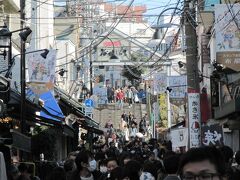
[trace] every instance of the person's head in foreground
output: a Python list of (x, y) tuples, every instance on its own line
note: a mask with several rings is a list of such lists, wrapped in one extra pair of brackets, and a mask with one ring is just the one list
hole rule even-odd
[(224, 159), (220, 151), (214, 147), (200, 147), (198, 148), (194, 148), (189, 150), (189, 151), (182, 155), (181, 160), (179, 166), (178, 172), (181, 177), (182, 180), (226, 180), (226, 176)]

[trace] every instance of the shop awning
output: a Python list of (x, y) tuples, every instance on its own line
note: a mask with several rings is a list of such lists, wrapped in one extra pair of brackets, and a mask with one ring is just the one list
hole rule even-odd
[[(30, 90), (26, 92), (26, 111), (25, 109), (26, 114), (25, 118), (27, 124), (33, 125), (36, 123), (43, 124), (41, 125), (51, 126), (56, 128), (60, 128), (64, 134), (70, 137), (73, 137), (74, 130), (65, 123), (65, 118), (56, 100), (52, 94), (51, 92), (47, 92), (41, 95), (40, 96), (41, 101), (43, 102), (42, 106), (38, 105), (35, 98), (34, 100), (35, 94), (31, 91)], [(15, 90), (11, 89), (10, 98), (10, 100), (8, 104), (9, 114), (12, 118), (20, 119), (20, 100), (21, 98), (20, 93)], [(37, 116), (36, 112), (40, 112)]]
[(42, 107), (44, 109), (40, 111), (40, 116), (46, 118), (51, 119), (57, 121), (62, 121), (60, 120), (64, 118), (64, 116), (61, 109), (60, 108), (56, 100), (50, 91), (47, 92), (42, 94), (41, 94), (39, 99), (44, 102), (43, 103)]
[[(86, 122), (88, 126), (96, 128), (99, 128), (99, 123), (95, 121), (91, 118), (90, 117), (85, 115), (85, 109), (83, 105), (78, 102), (70, 96), (67, 93), (60, 89), (55, 87), (56, 96), (57, 95), (58, 95), (60, 99), (61, 102), (58, 104), (60, 104), (63, 111), (65, 111), (65, 114), (74, 114), (80, 118), (84, 118), (85, 124)], [(65, 105), (65, 109), (64, 107)]]

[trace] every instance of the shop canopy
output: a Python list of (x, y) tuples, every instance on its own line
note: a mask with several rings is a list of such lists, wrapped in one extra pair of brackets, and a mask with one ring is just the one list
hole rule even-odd
[(50, 91), (47, 92), (42, 94), (41, 94), (39, 98), (42, 102), (43, 100), (42, 108), (43, 106), (43, 110), (40, 111), (40, 116), (45, 118), (50, 119), (57, 121), (62, 121), (60, 120), (64, 118), (64, 116), (61, 109), (60, 108), (56, 100)]

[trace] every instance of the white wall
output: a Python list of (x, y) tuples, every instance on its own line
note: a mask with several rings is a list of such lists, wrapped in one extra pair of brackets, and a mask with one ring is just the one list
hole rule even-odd
[[(154, 30), (148, 27), (150, 26), (146, 23), (120, 23), (116, 26), (116, 30), (117, 29), (130, 36), (134, 39), (135, 39), (146, 45), (151, 38), (152, 38), (154, 31)], [(113, 24), (111, 23), (106, 23), (106, 26), (109, 27)]]
[[(48, 3), (43, 3), (46, 1), (42, 0), (38, 0), (40, 1), (32, 1), (32, 3), (26, 3), (26, 5), (25, 9), (26, 13), (25, 18), (26, 18), (25, 25), (31, 28), (32, 32), (30, 43), (26, 43), (26, 52), (31, 51), (53, 47), (54, 43), (53, 28), (53, 0), (49, 0)], [(12, 78), (12, 87), (14, 88), (16, 83), (19, 91), (20, 89), (20, 56), (15, 57), (15, 64), (12, 70), (13, 73)], [(15, 16), (12, 15), (13, 17), (11, 21), (11, 29), (20, 29), (20, 20), (19, 16), (15, 15)], [(17, 32), (13, 34), (13, 39), (18, 45), (20, 48), (20, 40)], [(12, 53), (12, 57), (13, 56), (20, 53), (20, 49), (15, 49), (13, 45)], [(27, 58), (26, 60), (26, 65), (27, 63)], [(27, 71), (26, 74), (27, 76)]]
[(75, 54), (75, 45), (69, 40), (57, 40), (55, 46), (56, 49), (58, 49), (57, 51), (56, 70), (56, 71), (62, 68), (68, 71), (66, 72), (65, 72), (63, 77), (62, 77), (56, 73), (56, 81), (60, 83), (59, 84), (60, 87), (68, 92), (70, 88), (72, 82), (76, 80), (76, 73), (74, 65), (75, 64), (70, 61), (76, 59)]
[(27, 10), (26, 14), (27, 13), (26, 17), (31, 17), (31, 19), (30, 26), (33, 31), (32, 38), (30, 45), (31, 45), (30, 48), (33, 49), (41, 49), (48, 48), (54, 44), (54, 40), (53, 23), (54, 23), (53, 19), (54, 15), (53, 0), (48, 0), (46, 4), (45, 2), (44, 4), (45, 0), (41, 0), (37, 1), (32, 1), (32, 3), (27, 3), (26, 10)]

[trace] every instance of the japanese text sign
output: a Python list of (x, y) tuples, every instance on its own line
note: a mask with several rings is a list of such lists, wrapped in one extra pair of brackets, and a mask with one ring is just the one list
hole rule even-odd
[(185, 97), (187, 90), (187, 80), (186, 76), (171, 76), (167, 77), (169, 78), (169, 87), (173, 90), (169, 93), (169, 97), (172, 98), (185, 98)]
[(167, 75), (164, 73), (155, 73), (154, 75), (153, 88), (154, 86), (153, 90), (154, 88), (154, 94), (158, 94), (165, 93), (167, 86)]
[(191, 148), (195, 147), (199, 147), (200, 145), (200, 118), (200, 97), (199, 93), (188, 93), (188, 111), (189, 117), (188, 115), (189, 127), (189, 147)]
[(217, 124), (213, 124), (215, 125), (205, 126), (203, 126), (202, 129), (202, 144), (205, 146), (211, 146), (209, 145), (218, 146), (223, 145), (223, 131), (221, 126)]

